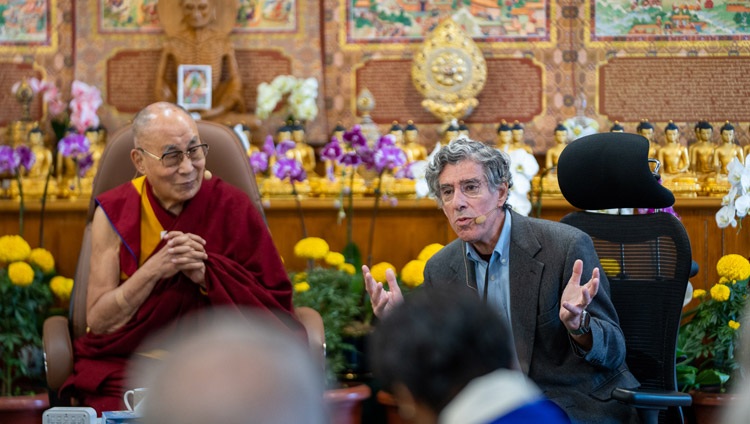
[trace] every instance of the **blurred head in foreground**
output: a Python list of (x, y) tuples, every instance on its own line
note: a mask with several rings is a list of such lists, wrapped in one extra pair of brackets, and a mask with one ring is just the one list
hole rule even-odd
[(231, 315), (214, 311), (194, 317), (195, 323), (191, 334), (178, 340), (173, 340), (160, 360), (141, 359), (134, 370), (134, 386), (148, 388), (144, 409), (144, 423), (153, 424), (257, 423), (272, 424), (301, 423), (321, 424), (327, 421), (323, 399), (323, 377), (320, 367), (316, 365), (306, 344), (263, 316), (245, 312), (246, 320), (239, 319), (236, 313)]

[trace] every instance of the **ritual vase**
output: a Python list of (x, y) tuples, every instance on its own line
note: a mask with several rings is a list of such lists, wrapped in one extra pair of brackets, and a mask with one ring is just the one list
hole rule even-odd
[(357, 424), (361, 423), (362, 413), (362, 402), (370, 397), (371, 393), (370, 387), (365, 384), (357, 383), (359, 384), (344, 385), (339, 388), (325, 390), (324, 398), (329, 411), (331, 424)]
[(692, 398), (692, 403), (691, 408), (696, 424), (710, 424), (719, 423), (724, 412), (727, 407), (737, 400), (737, 396), (733, 394), (696, 390), (692, 390), (690, 394)]
[(46, 392), (34, 395), (0, 397), (0, 423), (27, 424), (41, 424), (44, 411), (50, 407), (48, 394)]

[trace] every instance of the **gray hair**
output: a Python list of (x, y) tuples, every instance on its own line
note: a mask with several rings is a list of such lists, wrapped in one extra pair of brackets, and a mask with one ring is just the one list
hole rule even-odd
[(513, 185), (512, 176), (510, 172), (510, 159), (507, 154), (478, 141), (463, 136), (456, 139), (446, 146), (441, 147), (427, 166), (426, 177), (430, 192), (437, 200), (440, 207), (444, 204), (440, 196), (440, 188), (439, 177), (446, 165), (453, 165), (466, 160), (474, 162), (482, 166), (490, 190), (494, 194), (503, 183), (507, 183), (509, 190)]
[(157, 102), (149, 105), (140, 110), (133, 118), (132, 128), (135, 147), (140, 147), (140, 141), (145, 138), (150, 126), (157, 117), (167, 111), (173, 111), (177, 113), (182, 113), (191, 120), (194, 120), (187, 111), (182, 107), (176, 104), (167, 102)]

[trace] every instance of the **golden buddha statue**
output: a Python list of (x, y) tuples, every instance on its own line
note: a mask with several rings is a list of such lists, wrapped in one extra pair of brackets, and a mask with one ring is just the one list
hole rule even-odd
[(470, 131), (468, 127), (463, 120), (459, 120), (458, 125), (458, 130), (459, 136), (465, 136), (466, 138), (470, 138)]
[(304, 126), (299, 121), (295, 121), (291, 127), (291, 139), (295, 142), (295, 146), (286, 153), (287, 157), (292, 157), (297, 159), (301, 163), (303, 168), (307, 173), (309, 178), (313, 178), (316, 176), (315, 172), (316, 158), (314, 149), (306, 141)]
[[(750, 141), (745, 145), (743, 149), (744, 157), (747, 158), (750, 154)], [(748, 132), (750, 132), (750, 126), (748, 129)]]
[[(568, 135), (567, 128), (559, 122), (554, 131), (555, 145), (547, 150), (545, 157), (545, 169), (543, 173), (544, 177), (541, 181), (541, 192), (544, 197), (562, 197), (557, 176), (557, 165), (559, 157), (567, 145), (568, 141)], [(533, 178), (539, 182), (539, 176)], [(535, 190), (538, 194), (539, 189)]]
[[(653, 126), (647, 119), (641, 120), (636, 128), (636, 132), (645, 138), (649, 141), (649, 145), (648, 158), (653, 159), (658, 159), (657, 155), (660, 148), (660, 145), (656, 141), (654, 137), (655, 130)], [(656, 163), (650, 163), (650, 165), (652, 172), (655, 172)]]
[(744, 164), (744, 154), (743, 149), (734, 143), (735, 133), (735, 127), (727, 120), (720, 130), (721, 138), (721, 144), (715, 148), (712, 160), (715, 171), (715, 177), (708, 177), (704, 186), (704, 191), (711, 196), (723, 196), (730, 191), (731, 185), (728, 179), (728, 171), (727, 166), (736, 158), (740, 163)]
[(502, 120), (497, 129), (497, 133), (496, 142), (495, 148), (499, 150), (503, 151), (507, 153), (511, 150), (512, 140), (512, 130), (505, 120)]
[[(45, 144), (44, 134), (40, 128), (36, 127), (29, 132), (28, 144), (36, 159), (34, 165), (24, 174), (22, 180), (24, 195), (28, 199), (41, 199), (44, 195), (44, 188), (47, 183), (47, 178), (53, 163), (53, 156), (52, 152)], [(57, 184), (54, 178), (50, 178), (47, 187), (47, 197), (55, 197), (57, 194)]]
[(533, 155), (533, 149), (525, 142), (524, 137), (524, 127), (516, 120), (511, 130), (511, 134), (512, 142), (511, 147), (509, 151), (520, 149), (524, 150), (528, 153)]
[(255, 122), (254, 116), (246, 114), (241, 79), (233, 45), (230, 38), (239, 4), (238, 0), (159, 0), (157, 9), (160, 21), (167, 36), (162, 51), (157, 73), (155, 88), (155, 100), (174, 102), (178, 99), (177, 71), (180, 65), (209, 65), (211, 69), (211, 109), (198, 111), (203, 119), (217, 120), (233, 125), (237, 119), (233, 114)]
[(614, 121), (614, 124), (610, 128), (609, 132), (617, 132), (622, 133), (624, 132), (624, 128), (618, 121)]
[(408, 120), (404, 132), (403, 145), (401, 146), (405, 153), (407, 158), (407, 163), (422, 160), (426, 160), (428, 155), (426, 147), (420, 143), (419, 133), (417, 128), (412, 120)]
[(668, 188), (676, 195), (695, 197), (700, 189), (697, 179), (689, 170), (690, 166), (690, 161), (688, 149), (679, 142), (679, 129), (671, 120), (665, 128), (665, 144), (658, 151), (657, 156), (662, 166), (661, 170), (661, 174), (664, 186)]
[(696, 137), (696, 142), (689, 147), (690, 167), (694, 174), (698, 177), (699, 181), (703, 181), (714, 175), (713, 157), (716, 146), (710, 141), (713, 133), (713, 128), (711, 124), (706, 121), (701, 121), (696, 124), (694, 130)]

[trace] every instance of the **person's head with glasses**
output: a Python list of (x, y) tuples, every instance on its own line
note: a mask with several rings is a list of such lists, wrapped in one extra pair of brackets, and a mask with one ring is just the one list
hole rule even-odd
[(184, 202), (195, 196), (200, 188), (203, 178), (208, 145), (200, 141), (197, 125), (191, 116), (182, 108), (172, 103), (160, 102), (147, 106), (136, 115), (133, 122), (134, 148), (131, 152), (131, 158), (138, 172), (146, 176), (155, 196), (164, 208), (178, 214)]
[(481, 142), (464, 137), (460, 137), (451, 143), (442, 147), (435, 155), (427, 167), (426, 178), (431, 193), (437, 200), (438, 204), (443, 210), (456, 234), (464, 241), (472, 244), (480, 252), (489, 245), (490, 252), (494, 247), (503, 225), (507, 200), (510, 189), (513, 185), (508, 155)]

